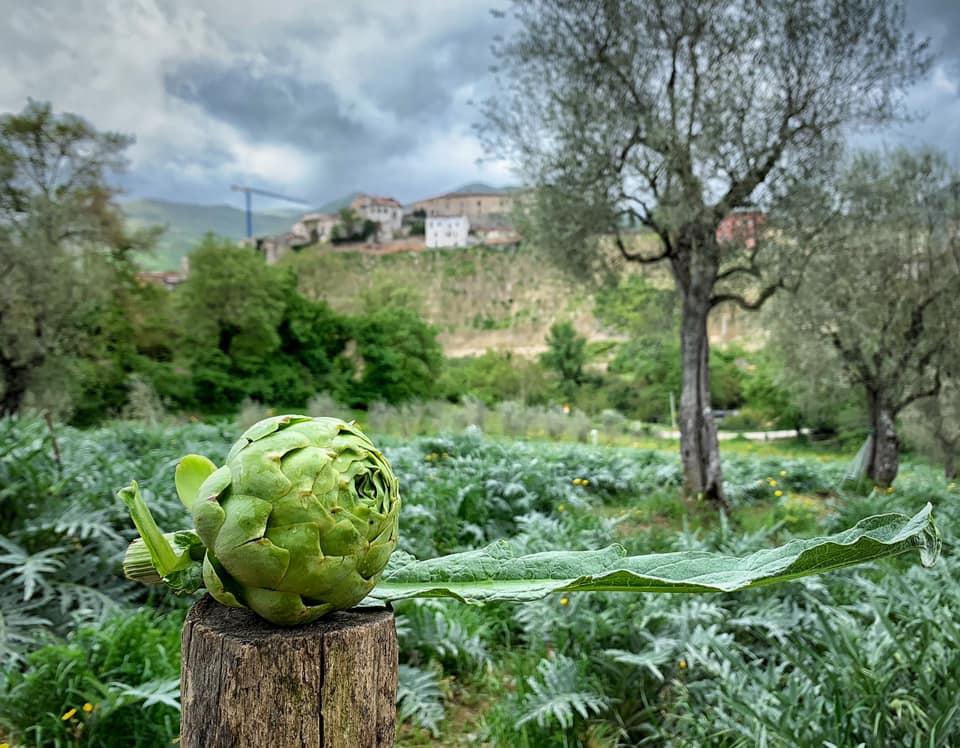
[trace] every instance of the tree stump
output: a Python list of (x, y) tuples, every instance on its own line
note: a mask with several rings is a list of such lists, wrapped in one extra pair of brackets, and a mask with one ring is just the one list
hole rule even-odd
[(294, 628), (277, 627), (263, 620), (249, 610), (225, 607), (207, 596), (195, 604), (186, 619), (182, 636), (181, 698), (181, 748), (216, 748), (269, 746), (273, 748), (370, 748), (394, 745), (398, 672), (398, 649), (393, 614), (389, 609), (375, 608), (335, 612), (314, 623)]

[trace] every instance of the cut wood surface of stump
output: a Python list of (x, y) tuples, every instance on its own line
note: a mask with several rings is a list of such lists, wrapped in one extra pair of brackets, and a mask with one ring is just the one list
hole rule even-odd
[(395, 736), (398, 651), (393, 612), (383, 608), (365, 608), (335, 612), (311, 624), (286, 629), (267, 622), (248, 610), (224, 607), (208, 596), (194, 605), (186, 619), (182, 636), (181, 701), (181, 747), (186, 748), (268, 747), (273, 748), (369, 748), (394, 745)]

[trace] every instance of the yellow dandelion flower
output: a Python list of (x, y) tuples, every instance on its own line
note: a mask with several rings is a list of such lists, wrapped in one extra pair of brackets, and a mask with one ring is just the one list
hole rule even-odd
[(894, 492), (894, 488), (893, 486), (889, 486), (886, 490), (887, 493), (890, 494)]
[(779, 474), (781, 478), (782, 477), (786, 477), (787, 473), (787, 471), (785, 470), (781, 470)]
[(564, 512), (565, 510), (565, 504), (560, 504), (557, 506), (557, 510), (560, 512)]
[(780, 490), (778, 490), (773, 494), (777, 497), (781, 497), (783, 494), (784, 493)]
[(948, 490), (954, 490), (956, 487), (956, 483), (950, 482), (952, 483), (948, 484)]
[(10, 748), (10, 744), (6, 742), (2, 743), (0, 743), (0, 748)]
[(581, 485), (585, 486), (589, 485), (589, 481), (586, 479), (582, 479), (581, 481)]
[(769, 480), (769, 484), (771, 487), (775, 487), (778, 485), (776, 480), (772, 479)]
[(61, 719), (64, 721), (71, 720), (77, 712), (77, 708), (72, 708), (62, 715)]
[(678, 663), (678, 665), (681, 669), (685, 669), (687, 668), (687, 664), (686, 660), (681, 659)]
[(566, 597), (562, 597), (560, 601), (561, 606), (565, 606), (569, 604), (569, 599)]
[(88, 713), (93, 711), (94, 707), (94, 706), (91, 702), (87, 702), (82, 707), (83, 711)]
[(445, 458), (448, 458), (450, 456), (449, 453), (445, 452), (441, 455)]
[(579, 485), (581, 481), (581, 479), (579, 478), (574, 478), (572, 482), (575, 485)]

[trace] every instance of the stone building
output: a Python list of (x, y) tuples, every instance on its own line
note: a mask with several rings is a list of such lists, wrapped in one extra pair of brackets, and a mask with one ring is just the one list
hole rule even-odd
[(330, 240), (333, 227), (338, 223), (338, 217), (320, 213), (306, 213), (292, 228), (292, 233), (308, 238), (311, 243), (326, 242)]
[(515, 196), (511, 193), (450, 193), (414, 202), (411, 207), (412, 211), (423, 211), (426, 217), (439, 216), (465, 216), (471, 223), (489, 223), (491, 218), (497, 216), (508, 216), (512, 211)]
[(377, 236), (378, 241), (391, 241), (395, 234), (399, 233), (402, 225), (403, 209), (401, 204), (393, 198), (361, 194), (354, 199), (350, 206), (363, 220), (371, 220), (379, 225)]

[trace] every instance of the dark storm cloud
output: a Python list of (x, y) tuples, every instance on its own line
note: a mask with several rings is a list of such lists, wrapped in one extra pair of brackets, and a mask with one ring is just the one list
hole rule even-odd
[(332, 87), (321, 81), (308, 81), (283, 72), (256, 74), (243, 64), (221, 62), (213, 60), (196, 60), (180, 63), (164, 76), (165, 89), (171, 95), (200, 107), (211, 116), (235, 127), (256, 142), (280, 142), (309, 150), (339, 151), (360, 149), (374, 158), (411, 146), (411, 139), (402, 135), (378, 136), (360, 118), (348, 116), (351, 105), (340, 100)]
[(421, 120), (456, 117), (462, 120), (470, 114), (465, 108), (455, 108), (454, 93), (463, 86), (471, 84), (476, 86), (478, 96), (490, 95), (492, 82), (488, 73), (493, 59), (490, 49), (491, 39), (498, 29), (494, 20), (487, 17), (482, 24), (454, 31), (436, 40), (420, 59), (410, 59), (408, 68), (376, 80), (370, 87), (370, 93), (376, 96), (383, 106), (400, 117)]
[[(101, 128), (135, 134), (131, 171), (123, 183), (134, 194), (212, 202), (222, 201), (231, 182), (242, 181), (321, 202), (355, 189), (386, 193), (408, 201), (478, 179), (498, 184), (514, 181), (505, 163), (476, 165), (482, 151), (471, 127), (479, 115), (471, 103), (496, 94), (489, 68), (493, 61), (489, 48), (496, 34), (506, 33), (512, 21), (492, 18), (489, 8), (509, 6), (509, 0), (285, 0), (277, 4), (243, 0), (137, 0), (30, 0), (0, 0), (0, 111), (20, 110), (28, 97), (51, 101), (58, 110), (77, 112)], [(940, 55), (932, 72), (911, 91), (905, 104), (924, 118), (867, 134), (868, 141), (934, 146), (960, 157), (960, 0), (906, 0), (907, 23)]]

